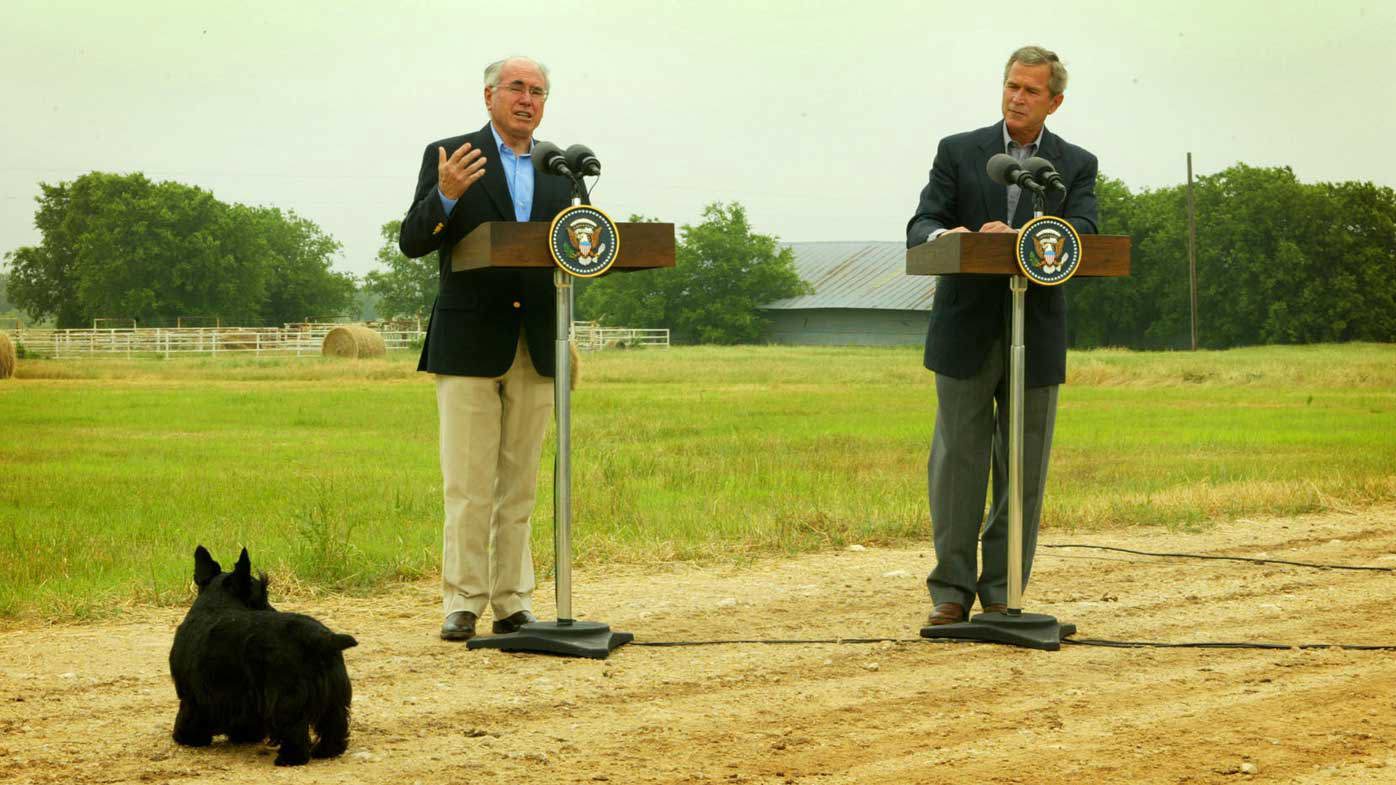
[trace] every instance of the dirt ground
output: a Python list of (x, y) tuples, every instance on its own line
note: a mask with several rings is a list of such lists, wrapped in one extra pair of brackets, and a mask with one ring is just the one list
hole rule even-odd
[[(105, 623), (8, 627), (0, 631), (0, 783), (236, 782), (433, 783), (1065, 783), (1396, 783), (1396, 651), (1115, 649), (1070, 645), (1055, 653), (979, 644), (925, 642), (916, 635), (928, 609), (923, 580), (932, 560), (929, 551), (867, 548), (764, 561), (741, 569), (667, 566), (657, 573), (600, 569), (575, 573), (574, 609), (649, 641), (814, 638), (889, 638), (879, 643), (621, 648), (604, 661), (478, 651), (439, 641), (435, 587), (423, 582), (368, 599), (341, 598), (281, 608), (312, 613), (361, 642), (345, 656), (355, 689), (351, 746), (343, 758), (279, 770), (265, 745), (180, 748), (169, 737), (177, 704), (165, 660), (182, 609), (144, 609)], [(1127, 640), (1396, 644), (1396, 573), (1316, 570), (1285, 566), (1152, 558), (1076, 549), (1041, 551), (1026, 607), (1079, 625), (1081, 637)], [(1357, 513), (1234, 522), (1191, 536), (1154, 530), (1098, 535), (1045, 534), (1044, 543), (1079, 542), (1135, 548), (1396, 567), (1396, 506)], [(552, 619), (551, 585), (540, 587), (539, 615)]]

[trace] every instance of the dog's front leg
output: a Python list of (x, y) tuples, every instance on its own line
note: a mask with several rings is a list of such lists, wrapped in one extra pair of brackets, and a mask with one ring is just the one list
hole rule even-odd
[(198, 747), (210, 745), (212, 739), (212, 733), (207, 724), (203, 721), (197, 708), (191, 701), (181, 700), (172, 735), (175, 742), (182, 745)]
[(274, 762), (276, 766), (287, 766), (302, 765), (308, 763), (310, 759), (310, 749), (309, 722), (303, 719), (289, 727), (278, 729), (274, 735), (280, 740), (278, 754)]

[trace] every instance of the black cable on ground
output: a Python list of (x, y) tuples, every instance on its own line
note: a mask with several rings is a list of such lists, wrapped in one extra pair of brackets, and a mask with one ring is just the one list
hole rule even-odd
[(1260, 643), (1250, 642), (1195, 642), (1173, 643), (1138, 641), (1118, 641), (1098, 639), (1084, 639), (1064, 638), (1061, 642), (1066, 644), (1115, 648), (1180, 648), (1203, 649), (1253, 649), (1276, 650), (1321, 650), (1334, 649), (1364, 651), (1396, 651), (1396, 645), (1301, 644)]
[(1078, 544), (1045, 544), (1039, 543), (1038, 548), (1075, 548), (1100, 550), (1147, 556), (1160, 557), (1186, 558), (1204, 560), (1220, 560), (1264, 564), (1275, 564), (1319, 569), (1363, 571), (1396, 572), (1396, 567), (1364, 566), (1338, 565), (1284, 560), (1186, 553), (1158, 552), (1150, 552), (1110, 546)]
[(628, 645), (658, 647), (679, 647), (748, 644), (793, 645), (834, 644), (872, 644), (884, 642), (903, 643), (922, 642), (921, 638), (909, 639), (887, 638), (833, 638), (829, 639), (741, 639), (685, 641), (645, 641), (635, 640)]
[[(1082, 638), (1063, 638), (1063, 644), (1117, 648), (1243, 649), (1264, 650), (1317, 650), (1396, 651), (1396, 645), (1298, 644), (1251, 642), (1192, 642), (1174, 643), (1143, 641), (1122, 641)], [(672, 641), (633, 641), (628, 645), (660, 648), (763, 644), (768, 645), (873, 644), (885, 642), (898, 643), (987, 643), (983, 641), (956, 639), (942, 639), (930, 640), (918, 637), (910, 639), (894, 638), (775, 639), (747, 639)]]

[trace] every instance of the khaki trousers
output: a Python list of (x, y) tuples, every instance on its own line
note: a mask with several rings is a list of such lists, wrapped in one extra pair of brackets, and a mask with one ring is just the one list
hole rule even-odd
[(463, 610), (482, 616), (487, 605), (498, 620), (530, 607), (535, 581), (530, 548), (530, 518), (535, 503), (537, 475), (543, 440), (553, 409), (553, 380), (536, 372), (522, 334), (512, 366), (500, 377), (436, 376), (445, 513), (442, 574), (443, 615)]

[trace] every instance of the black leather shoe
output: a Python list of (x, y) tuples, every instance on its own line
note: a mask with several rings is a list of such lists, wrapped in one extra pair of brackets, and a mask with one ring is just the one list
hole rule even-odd
[(456, 611), (447, 616), (442, 626), (440, 635), (443, 640), (452, 641), (464, 641), (474, 637), (476, 631), (477, 615), (467, 611)]
[(505, 634), (517, 632), (524, 624), (536, 622), (537, 618), (528, 610), (522, 610), (505, 618), (494, 621), (492, 625), (492, 632), (495, 634)]

